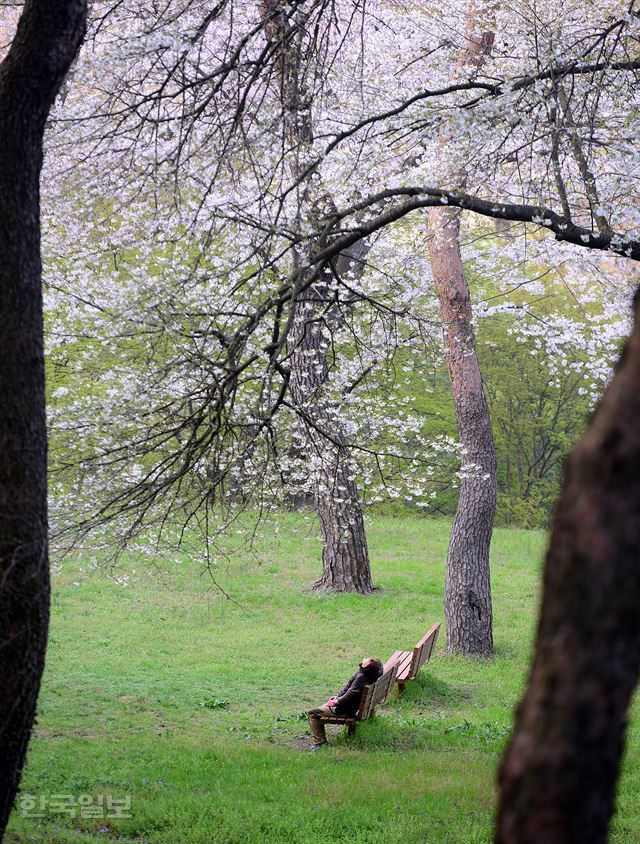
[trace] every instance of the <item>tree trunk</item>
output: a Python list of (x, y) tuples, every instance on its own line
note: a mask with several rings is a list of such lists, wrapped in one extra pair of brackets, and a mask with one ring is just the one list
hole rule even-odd
[(557, 504), (545, 567), (542, 606), (532, 667), (526, 692), (518, 710), (513, 736), (505, 754), (500, 773), (500, 807), (495, 841), (500, 844), (603, 844), (607, 839), (623, 748), (627, 708), (638, 677), (640, 657), (640, 389), (640, 323), (636, 293), (635, 324), (616, 371), (583, 438), (567, 461), (561, 495)]
[[(492, 615), (489, 556), (497, 494), (497, 462), (490, 418), (475, 348), (469, 288), (465, 278), (459, 243), (459, 211), (447, 208), (431, 208), (428, 213), (430, 233), (429, 250), (436, 292), (438, 297), (445, 336), (446, 354), (462, 456), (460, 494), (451, 533), (447, 558), (445, 593), (445, 612), (448, 652), (489, 658), (493, 654)], [(471, 0), (467, 10), (465, 42), (457, 61), (455, 75), (480, 68), (491, 50), (495, 33), (482, 29), (496, 9), (492, 2)], [(456, 176), (457, 185), (464, 185), (466, 173), (462, 172)], [(443, 133), (439, 141), (445, 149), (450, 135)]]
[(447, 559), (445, 591), (445, 615), (447, 631), (447, 650), (452, 653), (489, 657), (493, 654), (491, 589), (490, 584), (489, 554), (497, 492), (496, 456), (488, 408), (484, 393), (478, 360), (475, 350), (469, 289), (464, 274), (459, 245), (459, 211), (436, 208), (429, 211), (430, 236), (429, 249), (433, 275), (444, 327), (446, 353), (462, 456), (460, 495), (451, 533)]
[[(330, 306), (329, 269), (322, 279), (301, 293), (293, 303), (294, 317), (289, 346), (291, 350), (291, 370), (290, 391), (294, 403), (303, 418), (301, 429), (305, 435), (304, 449), (323, 538), (323, 574), (313, 588), (368, 593), (373, 590), (362, 509), (341, 417), (328, 401), (325, 394), (329, 371), (327, 358), (331, 331), (339, 325), (339, 313)], [(279, 15), (274, 16), (280, 0), (262, 0), (263, 11), (273, 16), (266, 33), (280, 43), (280, 93), (286, 134), (295, 152), (292, 171), (299, 178), (305, 170), (305, 161), (313, 140), (312, 96), (306, 78), (317, 58), (305, 41), (307, 19), (302, 7), (293, 13), (284, 5)], [(322, 205), (333, 204), (321, 187), (317, 190), (307, 188), (299, 194), (298, 225), (304, 229)], [(360, 242), (336, 259), (333, 270), (337, 277), (347, 272), (362, 273), (366, 245)]]
[(331, 463), (327, 464), (316, 486), (315, 495), (318, 514), (322, 529), (323, 541), (322, 559), (323, 563), (323, 575), (313, 586), (317, 589), (330, 589), (338, 591), (356, 591), (367, 595), (373, 590), (363, 516), (356, 485), (352, 473), (349, 457), (345, 447), (341, 446), (328, 455), (328, 460), (335, 460), (335, 472), (331, 472)]
[(25, 5), (11, 49), (0, 67), (0, 442), (0, 736), (0, 840), (3, 834), (15, 799), (35, 715), (36, 702), (44, 666), (49, 614), (49, 581), (47, 543), (46, 444), (39, 210), (39, 182), (44, 128), (49, 109), (83, 38), (87, 4), (81, 0), (30, 0)]
[(290, 340), (291, 356), (290, 390), (293, 401), (300, 414), (306, 449), (306, 459), (323, 536), (323, 574), (313, 588), (370, 593), (373, 589), (362, 510), (347, 441), (337, 409), (326, 397), (326, 384), (329, 373), (327, 358), (331, 332), (326, 319), (327, 288), (322, 281), (308, 288), (298, 299)]

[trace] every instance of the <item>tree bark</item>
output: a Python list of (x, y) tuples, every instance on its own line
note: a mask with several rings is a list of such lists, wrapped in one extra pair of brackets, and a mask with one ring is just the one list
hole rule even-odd
[(470, 295), (464, 274), (459, 245), (459, 211), (437, 208), (429, 211), (430, 237), (429, 248), (435, 288), (439, 301), (445, 336), (446, 354), (462, 456), (460, 495), (451, 533), (447, 558), (445, 590), (445, 614), (447, 633), (447, 650), (451, 653), (489, 657), (493, 654), (491, 589), (490, 582), (489, 553), (497, 495), (497, 464), (490, 418), (474, 343)]
[(44, 666), (49, 614), (49, 580), (47, 542), (46, 441), (39, 207), (39, 187), (45, 123), (52, 103), (84, 36), (86, 12), (85, 0), (29, 0), (25, 6), (10, 50), (0, 68), (0, 622), (0, 840), (3, 834), (15, 799), (35, 715), (36, 702)]
[(500, 803), (495, 841), (499, 844), (603, 844), (607, 840), (623, 748), (627, 710), (638, 676), (640, 657), (640, 420), (640, 323), (636, 293), (634, 328), (614, 375), (583, 438), (568, 459), (545, 563), (543, 597), (532, 670), (500, 772)]
[(293, 402), (300, 413), (307, 449), (306, 459), (323, 538), (322, 559), (324, 572), (313, 588), (341, 591), (355, 591), (365, 594), (373, 591), (363, 515), (347, 440), (337, 408), (326, 397), (326, 385), (329, 374), (327, 355), (330, 342), (330, 329), (326, 320), (327, 286), (321, 281), (307, 289), (298, 299), (291, 335), (291, 366), (290, 389)]
[[(428, 211), (430, 261), (444, 329), (446, 354), (462, 456), (460, 493), (448, 548), (445, 589), (445, 615), (447, 634), (447, 650), (452, 653), (488, 658), (493, 655), (492, 614), (489, 557), (497, 494), (497, 462), (490, 417), (475, 348), (469, 288), (465, 278), (459, 243), (459, 209), (433, 208)], [(483, 19), (487, 16), (486, 4), (471, 1), (467, 13), (465, 44), (457, 61), (456, 72), (481, 67), (493, 43), (493, 32), (482, 30)], [(465, 184), (465, 173), (459, 173), (456, 180), (459, 185)], [(445, 148), (448, 138), (443, 134), (441, 143)]]

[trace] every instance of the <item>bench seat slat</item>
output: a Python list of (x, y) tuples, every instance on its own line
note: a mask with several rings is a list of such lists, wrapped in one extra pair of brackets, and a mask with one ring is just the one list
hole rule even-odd
[(403, 680), (408, 678), (410, 673), (412, 661), (412, 654), (411, 650), (406, 652), (401, 652), (401, 656), (399, 657), (397, 662), (398, 666), (398, 671), (396, 676), (396, 680)]
[(398, 661), (398, 672), (396, 680), (401, 693), (407, 681), (415, 679), (420, 669), (429, 661), (435, 645), (440, 627), (440, 623), (437, 621), (414, 647), (410, 652), (397, 652), (393, 655)]
[(385, 672), (391, 668), (397, 661), (400, 656), (406, 652), (400, 651), (395, 651), (392, 655), (385, 663), (383, 667), (383, 672)]

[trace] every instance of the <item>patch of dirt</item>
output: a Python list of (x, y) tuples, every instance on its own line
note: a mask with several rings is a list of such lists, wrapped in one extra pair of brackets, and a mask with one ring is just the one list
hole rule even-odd
[[(307, 752), (313, 743), (312, 735), (308, 733), (303, 736), (297, 736), (288, 743), (290, 747), (300, 752)], [(337, 725), (324, 725), (329, 743), (335, 745), (335, 737), (344, 731), (344, 727)]]
[(35, 728), (32, 733), (37, 736), (49, 738), (64, 738), (72, 736), (87, 738), (104, 738), (104, 734), (93, 731), (90, 731), (78, 728), (71, 728), (64, 731), (63, 732), (50, 729)]

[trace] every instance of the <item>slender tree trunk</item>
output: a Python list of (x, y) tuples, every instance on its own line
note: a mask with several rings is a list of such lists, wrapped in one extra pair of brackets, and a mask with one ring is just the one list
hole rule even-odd
[(583, 438), (567, 460), (562, 491), (556, 509), (545, 566), (543, 596), (532, 668), (526, 691), (518, 711), (513, 735), (504, 757), (500, 774), (500, 801), (496, 837), (496, 844), (602, 844), (606, 843), (623, 749), (627, 707), (638, 677), (640, 652), (640, 323), (636, 293), (635, 324), (616, 371)]
[[(305, 436), (304, 449), (323, 538), (323, 574), (313, 588), (368, 593), (373, 590), (362, 509), (344, 427), (337, 408), (329, 403), (325, 394), (329, 371), (327, 358), (331, 331), (339, 327), (339, 313), (330, 307), (330, 287), (323, 279), (302, 293), (292, 305), (295, 311), (289, 346), (291, 350), (291, 397), (302, 418), (301, 428)], [(317, 58), (305, 40), (306, 17), (301, 7), (292, 14), (283, 5), (281, 16), (276, 17), (267, 30), (270, 37), (278, 39), (281, 46), (281, 96), (286, 132), (295, 154), (293, 172), (296, 177), (304, 173), (306, 150), (312, 145), (313, 136), (312, 97), (306, 81), (306, 74), (313, 76), (313, 65)], [(306, 225), (319, 205), (332, 203), (321, 187), (315, 196), (313, 186), (302, 191), (299, 197), (299, 224)], [(339, 256), (333, 269), (336, 275), (349, 271), (359, 273), (363, 269), (362, 255), (366, 248), (361, 244), (344, 255)], [(280, 0), (262, 0), (264, 11), (272, 15)], [(354, 267), (350, 267), (352, 252), (355, 257)]]
[(460, 495), (451, 533), (447, 559), (445, 591), (445, 615), (447, 631), (447, 649), (453, 653), (489, 657), (493, 654), (491, 589), (490, 584), (489, 553), (497, 495), (497, 476), (496, 455), (487, 403), (484, 393), (478, 360), (475, 350), (469, 289), (464, 274), (459, 245), (459, 213), (453, 210), (435, 208), (428, 213), (431, 232), (429, 249), (435, 286), (439, 301), (445, 336), (446, 357), (450, 376), (459, 438), (463, 452), (462, 457)]
[[(475, 348), (469, 288), (465, 278), (459, 243), (459, 211), (447, 208), (432, 208), (428, 213), (430, 233), (429, 250), (436, 292), (438, 297), (445, 336), (446, 354), (462, 456), (460, 495), (451, 533), (447, 559), (445, 591), (445, 614), (447, 633), (447, 650), (452, 653), (488, 657), (493, 655), (492, 616), (489, 557), (497, 494), (497, 462), (488, 407), (483, 388), (479, 364)], [(481, 67), (493, 43), (493, 32), (481, 30), (483, 22), (493, 10), (489, 4), (472, 0), (468, 8), (464, 47), (457, 62), (456, 73)], [(464, 185), (465, 174), (460, 172), (456, 180)], [(441, 144), (445, 149), (449, 137), (443, 134)]]
[(11, 49), (0, 67), (0, 442), (0, 736), (0, 840), (3, 835), (18, 787), (34, 719), (46, 648), (49, 610), (49, 579), (47, 545), (46, 442), (39, 211), (39, 182), (44, 128), (49, 109), (83, 38), (87, 4), (81, 0), (30, 0), (25, 5)]

